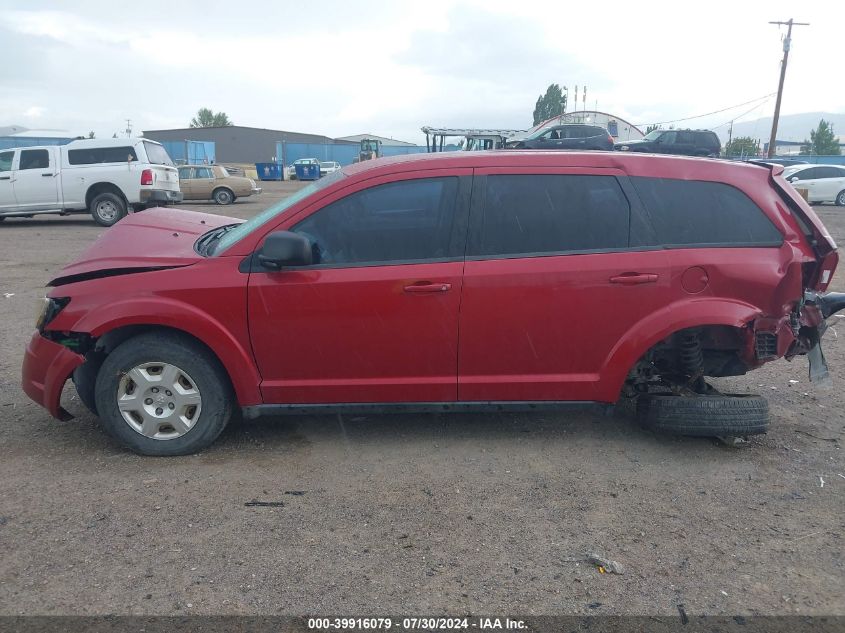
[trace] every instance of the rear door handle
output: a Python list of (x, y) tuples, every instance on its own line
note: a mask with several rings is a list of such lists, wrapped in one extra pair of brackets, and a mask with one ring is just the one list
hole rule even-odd
[(634, 285), (650, 283), (655, 283), (658, 279), (658, 275), (654, 273), (625, 273), (609, 278), (610, 283), (625, 285)]
[(56, 175), (52, 173), (42, 173), (42, 177), (52, 177)]
[(442, 282), (420, 282), (404, 286), (404, 291), (408, 293), (437, 293), (446, 292), (451, 289), (451, 284)]
[(12, 178), (9, 176), (0, 176), (0, 180), (9, 180)]

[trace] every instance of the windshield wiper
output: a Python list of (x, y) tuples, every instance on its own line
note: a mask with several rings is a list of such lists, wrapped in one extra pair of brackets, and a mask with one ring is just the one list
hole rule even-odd
[(230, 230), (239, 225), (237, 222), (233, 224), (225, 225), (211, 230), (202, 235), (197, 242), (196, 249), (199, 254), (206, 256), (213, 254), (214, 247), (222, 236)]

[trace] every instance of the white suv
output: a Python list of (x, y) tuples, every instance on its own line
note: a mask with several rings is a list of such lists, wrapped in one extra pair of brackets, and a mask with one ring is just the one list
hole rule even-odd
[(10, 216), (29, 216), (46, 213), (90, 212), (96, 222), (103, 226), (111, 226), (132, 210), (138, 210), (163, 203), (180, 202), (183, 197), (180, 191), (178, 172), (161, 143), (137, 138), (124, 139), (78, 140), (59, 146), (25, 147), (0, 151), (0, 221)]

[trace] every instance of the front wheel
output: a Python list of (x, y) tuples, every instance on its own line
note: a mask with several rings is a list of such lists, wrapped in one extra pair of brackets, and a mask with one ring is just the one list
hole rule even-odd
[(232, 416), (234, 397), (228, 378), (218, 360), (204, 347), (183, 336), (167, 333), (148, 333), (129, 339), (107, 356), (98, 373), (96, 383), (96, 407), (105, 430), (120, 442), (139, 454), (162, 456), (182, 455), (195, 453), (210, 445), (220, 434)]
[(119, 195), (109, 192), (105, 192), (94, 197), (88, 209), (96, 223), (102, 226), (109, 227), (115, 224), (127, 214), (127, 207), (125, 202)]
[(835, 204), (838, 206), (845, 206), (845, 190), (844, 190), (840, 192), (839, 192), (835, 200)]

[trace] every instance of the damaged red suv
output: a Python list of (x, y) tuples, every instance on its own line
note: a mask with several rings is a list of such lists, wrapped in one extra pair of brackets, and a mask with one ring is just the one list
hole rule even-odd
[(170, 209), (148, 210), (122, 220), (54, 278), (23, 364), (23, 388), (58, 419), (70, 417), (59, 403), (63, 385), (71, 376), (81, 399), (115, 438), (140, 454), (171, 455), (195, 452), (213, 442), (238, 407), (246, 415), (340, 411), (435, 411), (533, 409), (590, 404), (611, 405), (623, 397), (637, 397), (639, 414), (656, 428), (691, 435), (744, 435), (765, 432), (768, 422), (765, 399), (718, 393), (704, 378), (739, 375), (778, 358), (810, 354), (812, 378), (827, 373), (819, 342), (828, 316), (845, 306), (845, 295), (825, 292), (838, 261), (836, 246), (814, 212), (779, 175), (782, 168), (711, 160), (611, 153), (507, 152), (426, 155), (362, 162), (316, 182), (246, 222), (220, 216)]

